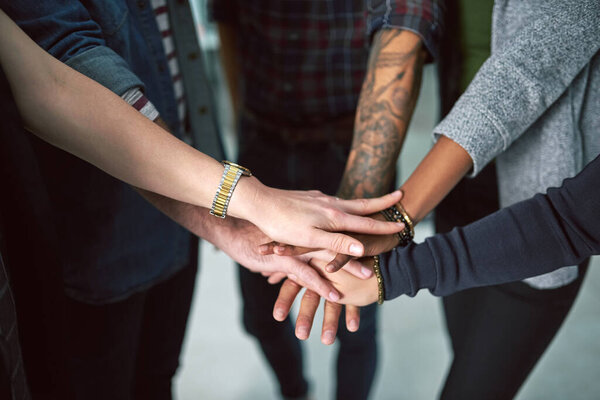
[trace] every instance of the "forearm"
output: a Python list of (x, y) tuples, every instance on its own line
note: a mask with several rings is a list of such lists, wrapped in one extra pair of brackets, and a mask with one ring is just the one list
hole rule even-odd
[[(26, 126), (44, 140), (89, 162), (118, 178), (137, 187), (161, 194), (188, 203), (209, 207), (224, 169), (220, 163), (190, 147), (148, 120), (107, 89), (66, 66), (43, 51), (20, 30), (5, 14), (1, 14), (0, 54), (3, 68), (11, 85), (18, 106)], [(245, 181), (241, 186), (242, 197), (252, 196), (252, 185)], [(241, 212), (238, 207), (232, 206), (232, 212)]]
[(597, 158), (576, 177), (565, 181), (560, 189), (550, 189), (546, 195), (539, 194), (532, 198), (501, 210), (463, 228), (456, 228), (449, 233), (430, 237), (423, 243), (396, 250), (382, 256), (382, 270), (388, 300), (403, 294), (415, 295), (419, 289), (426, 288), (436, 295), (447, 295), (467, 288), (515, 281), (545, 273), (567, 265), (577, 265), (591, 255), (600, 254), (600, 218), (597, 211), (600, 206), (597, 183), (600, 178), (600, 158)]
[(436, 143), (402, 186), (403, 195), (402, 204), (413, 221), (417, 223), (425, 217), (450, 191), (468, 172), (472, 166), (472, 160), (466, 151), (461, 146), (442, 135)]
[(195, 235), (210, 242), (217, 247), (221, 247), (221, 237), (232, 232), (235, 228), (237, 220), (234, 218), (225, 218), (227, 219), (216, 218), (209, 214), (208, 209), (179, 201), (151, 192), (139, 188), (138, 191), (147, 201), (174, 221)]
[(378, 32), (374, 39), (370, 55), (367, 72), (359, 100), (356, 116), (352, 146), (339, 192), (340, 197), (349, 198), (378, 196), (389, 191), (393, 183), (396, 163), (419, 93), (423, 63), (426, 54), (419, 36), (407, 30), (395, 29), (385, 29)]

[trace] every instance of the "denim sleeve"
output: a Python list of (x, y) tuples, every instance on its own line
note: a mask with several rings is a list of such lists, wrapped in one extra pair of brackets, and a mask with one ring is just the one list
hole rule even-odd
[(430, 55), (434, 59), (438, 57), (440, 41), (443, 33), (443, 24), (444, 4), (443, 0), (367, 0), (367, 26), (368, 34), (370, 35), (381, 29), (388, 29), (393, 28), (410, 30), (420, 36)]
[(381, 256), (381, 270), (384, 282), (385, 296), (388, 300), (404, 294), (413, 296), (421, 289), (427, 288), (435, 295), (444, 296), (464, 289), (516, 281), (546, 273), (567, 265), (576, 265), (592, 255), (600, 254), (600, 174), (600, 156), (593, 161), (576, 177), (565, 180), (562, 187), (550, 189), (546, 195), (539, 194), (528, 200), (510, 206), (462, 228), (457, 228), (446, 234), (440, 234), (429, 238), (423, 243), (396, 249)]
[(66, 61), (67, 65), (101, 84), (120, 96), (132, 88), (139, 88), (143, 90), (144, 86), (141, 80), (130, 70), (128, 65), (122, 57), (106, 46), (97, 46), (75, 56)]
[(106, 87), (120, 96), (130, 88), (135, 87), (143, 88), (143, 83), (129, 68), (126, 62), (106, 45), (100, 25), (92, 19), (88, 11), (79, 1), (61, 0), (21, 0), (17, 1), (7, 0), (0, 0), (0, 6), (37, 44), (56, 58)]

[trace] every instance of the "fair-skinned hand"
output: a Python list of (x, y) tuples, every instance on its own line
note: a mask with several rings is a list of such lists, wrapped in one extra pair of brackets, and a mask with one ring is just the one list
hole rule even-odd
[[(346, 304), (346, 323), (349, 331), (357, 331), (360, 321), (359, 310), (358, 306), (369, 305), (377, 300), (378, 292), (377, 282), (375, 277), (361, 281), (343, 270), (334, 274), (326, 274), (325, 269), (326, 262), (313, 258), (310, 263), (329, 279), (330, 279), (336, 289), (343, 293), (339, 303)], [(296, 323), (296, 336), (304, 341), (309, 336), (315, 313), (319, 303), (319, 296), (311, 290), (306, 290), (303, 296)], [(287, 279), (282, 286), (278, 297), (274, 306), (273, 315), (276, 320), (281, 321), (285, 319), (289, 312), (295, 299), (305, 284), (299, 279)], [(325, 301), (324, 316), (321, 339), (324, 344), (333, 344), (336, 334), (342, 305)], [(372, 258), (368, 257), (360, 261), (363, 267), (372, 269), (373, 265)], [(352, 261), (352, 263), (359, 263), (359, 261)]]
[[(372, 269), (364, 266), (359, 262), (347, 262), (342, 268), (343, 270), (360, 279), (365, 279), (370, 278), (373, 274)], [(312, 259), (325, 261), (329, 260), (337, 254), (327, 250), (322, 250), (293, 256), (307, 263)], [(275, 272), (261, 271), (262, 275), (268, 278), (268, 282), (271, 284), (277, 284), (289, 276), (283, 272)]]
[(364, 246), (360, 241), (342, 232), (350, 232), (383, 235), (390, 235), (403, 229), (403, 225), (395, 222), (379, 221), (366, 216), (395, 204), (401, 198), (401, 193), (397, 191), (379, 198), (371, 199), (344, 200), (325, 195), (318, 191), (287, 191), (270, 188), (261, 184), (255, 188), (253, 193), (248, 193), (253, 178), (243, 178), (240, 182), (239, 194), (244, 204), (236, 203), (236, 192), (232, 198), (230, 208), (238, 214), (256, 225), (268, 236), (275, 241), (313, 249), (328, 249), (338, 253), (361, 257), (364, 253)]
[[(389, 251), (398, 245), (398, 238), (396, 234), (388, 235), (349, 234), (354, 238), (358, 240), (363, 244), (364, 250), (364, 256), (371, 256), (383, 253)], [(272, 242), (261, 245), (258, 252), (263, 255), (275, 254), (281, 256), (296, 256), (303, 255), (307, 253), (315, 251), (315, 249), (305, 247), (295, 246), (278, 242)], [(350, 255), (338, 253), (333, 259), (330, 258), (325, 268), (327, 272), (335, 272), (339, 270), (349, 263), (349, 261), (356, 258)], [(379, 213), (370, 216), (374, 219), (385, 221), (384, 217)]]
[[(219, 227), (213, 225), (210, 241), (236, 261), (251, 271), (260, 272), (266, 275), (285, 274), (301, 281), (304, 285), (325, 298), (336, 302), (340, 295), (331, 282), (326, 279), (313, 267), (308, 264), (310, 259), (309, 255), (298, 257), (261, 256), (257, 251), (259, 243), (263, 243), (269, 238), (255, 226), (246, 221), (233, 218), (226, 218)], [(367, 278), (360, 266), (356, 265), (348, 268), (353, 273), (343, 272), (350, 275), (354, 274), (363, 278)]]

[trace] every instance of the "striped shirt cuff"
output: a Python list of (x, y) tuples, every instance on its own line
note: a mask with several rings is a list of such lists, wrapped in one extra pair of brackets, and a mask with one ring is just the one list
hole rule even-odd
[(159, 112), (155, 107), (147, 98), (143, 93), (140, 88), (136, 87), (128, 90), (120, 97), (132, 106), (146, 117), (152, 121), (159, 117)]

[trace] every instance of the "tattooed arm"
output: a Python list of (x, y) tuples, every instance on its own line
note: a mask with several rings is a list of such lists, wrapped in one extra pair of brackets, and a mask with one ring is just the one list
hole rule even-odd
[[(338, 196), (347, 198), (377, 196), (388, 191), (393, 183), (396, 162), (419, 94), (422, 70), (426, 53), (420, 37), (410, 31), (398, 29), (386, 29), (378, 32), (375, 38), (369, 61), (367, 75), (364, 82), (357, 111), (353, 143)], [(404, 207), (415, 222), (419, 221), (436, 206), (451, 189), (472, 167), (472, 160), (463, 148), (447, 137), (442, 136), (402, 187), (404, 194), (402, 202)]]
[(379, 31), (375, 36), (370, 55), (367, 72), (361, 93), (357, 110), (352, 147), (338, 194), (343, 198), (373, 197), (387, 192), (393, 183), (396, 162), (418, 97), (426, 51), (419, 36), (411, 31), (396, 29), (385, 29)]
[[(374, 37), (366, 73), (357, 108), (352, 146), (338, 193), (338, 197), (347, 198), (374, 197), (389, 191), (394, 182), (396, 162), (419, 94), (422, 70), (427, 52), (420, 36), (408, 30), (393, 28), (379, 30)], [(366, 255), (378, 254), (389, 250), (398, 245), (398, 237), (391, 235), (386, 237), (376, 236), (356, 235), (357, 239), (361, 240), (365, 246)], [(284, 255), (300, 254), (309, 250), (290, 246), (285, 246), (273, 249), (277, 254)], [(342, 267), (350, 258), (340, 255), (328, 265), (328, 270), (332, 272)], [(374, 218), (383, 219), (381, 215), (375, 213)]]

